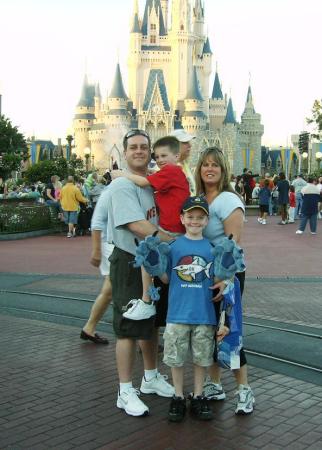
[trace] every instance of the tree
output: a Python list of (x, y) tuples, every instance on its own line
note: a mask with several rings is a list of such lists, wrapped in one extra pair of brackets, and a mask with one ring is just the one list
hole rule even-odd
[(312, 133), (312, 136), (317, 139), (320, 139), (322, 135), (322, 99), (320, 100), (315, 100), (312, 109), (312, 115), (311, 117), (306, 119), (308, 124), (313, 124), (314, 127), (316, 131), (316, 134)]
[(2, 115), (0, 118), (0, 174), (1, 177), (6, 178), (10, 175), (12, 171), (16, 171), (20, 169), (22, 160), (28, 158), (28, 149), (26, 141), (23, 135), (19, 132), (17, 127), (12, 125), (9, 119)]
[(31, 183), (39, 181), (46, 183), (50, 182), (50, 177), (53, 175), (58, 175), (62, 181), (64, 179), (69, 175), (73, 175), (76, 179), (84, 176), (85, 172), (84, 168), (84, 164), (82, 160), (78, 158), (68, 161), (63, 157), (59, 157), (54, 159), (41, 161), (40, 162), (29, 167), (25, 173), (25, 177), (27, 181)]

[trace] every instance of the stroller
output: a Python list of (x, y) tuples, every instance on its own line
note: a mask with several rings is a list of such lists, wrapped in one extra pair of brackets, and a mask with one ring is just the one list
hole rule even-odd
[(90, 234), (91, 221), (93, 213), (93, 208), (88, 206), (84, 204), (80, 204), (80, 210), (78, 216), (78, 221), (76, 229), (76, 234), (80, 236), (84, 236), (85, 235)]

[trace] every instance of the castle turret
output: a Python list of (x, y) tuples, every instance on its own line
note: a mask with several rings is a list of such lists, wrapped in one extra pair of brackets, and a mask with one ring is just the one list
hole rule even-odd
[(160, 44), (160, 37), (164, 36), (167, 34), (164, 21), (162, 8), (161, 5), (160, 0), (147, 0), (144, 13), (142, 25), (142, 34), (148, 38), (147, 44), (158, 45)]
[(168, 0), (161, 0), (161, 5), (163, 17), (165, 28), (167, 31), (168, 27)]
[(171, 32), (169, 32), (169, 43), (171, 47), (171, 67), (170, 71), (171, 75), (171, 80), (169, 84), (169, 97), (173, 109), (178, 109), (182, 113), (184, 109), (184, 101), (188, 88), (188, 81), (191, 74), (192, 67), (194, 38), (191, 29), (191, 9), (189, 0), (173, 0), (172, 4), (171, 23)]
[(254, 108), (251, 87), (249, 86), (246, 99), (245, 108), (241, 118), (241, 122), (239, 128), (239, 138), (242, 158), (241, 162), (243, 166), (251, 169), (255, 173), (260, 173), (261, 169), (261, 139), (265, 129), (261, 123), (261, 118), (260, 114), (256, 113)]
[(134, 0), (134, 10), (132, 20), (132, 24), (130, 36), (129, 56), (128, 60), (129, 78), (129, 94), (130, 98), (134, 101), (134, 106), (137, 107), (136, 103), (137, 95), (139, 88), (138, 72), (141, 62), (141, 55), (142, 35), (139, 17), (138, 4), (138, 0)]
[(201, 0), (195, 0), (195, 5), (193, 9), (192, 23), (193, 29), (193, 33), (196, 38), (195, 45), (195, 58), (201, 58), (203, 53), (203, 49), (205, 40), (204, 27), (204, 8), (202, 4)]
[(198, 80), (197, 70), (196, 66), (193, 66), (192, 74), (190, 80), (188, 87), (188, 91), (184, 103), (185, 108), (184, 112), (182, 116), (182, 124), (185, 129), (189, 132), (193, 134), (197, 134), (201, 131), (206, 129), (206, 125), (207, 119), (204, 113), (203, 108), (204, 99), (201, 92)]
[(76, 154), (80, 157), (84, 157), (84, 150), (86, 147), (90, 147), (89, 132), (90, 129), (93, 124), (95, 117), (95, 103), (94, 99), (95, 93), (95, 85), (89, 84), (87, 75), (85, 75), (80, 99), (76, 108), (73, 124), (74, 124), (75, 144), (75, 150)]
[(209, 102), (210, 107), (209, 110), (209, 116), (210, 128), (216, 132), (218, 132), (222, 128), (226, 115), (227, 108), (226, 102), (223, 95), (222, 90), (219, 79), (218, 71), (216, 71), (212, 93), (211, 98)]
[(95, 94), (94, 98), (95, 110), (95, 116), (96, 120), (100, 120), (102, 103), (101, 100), (102, 99), (100, 89), (99, 83), (98, 82), (95, 86)]

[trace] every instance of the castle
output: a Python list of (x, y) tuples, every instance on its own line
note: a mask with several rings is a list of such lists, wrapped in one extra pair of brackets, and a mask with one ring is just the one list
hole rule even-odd
[(181, 128), (196, 136), (193, 142), (192, 165), (197, 161), (199, 151), (207, 146), (216, 145), (220, 146), (226, 154), (233, 173), (240, 174), (245, 166), (260, 174), (261, 162), (261, 138), (264, 131), (260, 114), (256, 113), (254, 108), (251, 87), (248, 87), (245, 106), (240, 122), (237, 122), (233, 108), (232, 98), (223, 95), (222, 89), (217, 68), (214, 78), (212, 91), (210, 84), (212, 76), (212, 63), (213, 55), (209, 39), (205, 32), (205, 10), (202, 0), (146, 0), (143, 18), (139, 16), (138, 1), (134, 0), (132, 23), (130, 31), (130, 45), (128, 61), (128, 95), (124, 87), (120, 66), (117, 63), (113, 85), (108, 96), (102, 99), (99, 84), (90, 84), (86, 75), (85, 77), (80, 100), (77, 106), (73, 122), (76, 154), (81, 157), (90, 151), (96, 167), (102, 170), (110, 168), (115, 161), (122, 166), (122, 137), (128, 129), (137, 128), (144, 129), (150, 134), (152, 141), (167, 134), (174, 129)]

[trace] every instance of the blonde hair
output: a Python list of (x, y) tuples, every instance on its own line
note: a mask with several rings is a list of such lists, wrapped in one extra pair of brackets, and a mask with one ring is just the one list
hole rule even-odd
[(198, 195), (205, 194), (205, 185), (201, 177), (201, 168), (208, 158), (210, 158), (221, 167), (221, 173), (222, 173), (218, 188), (219, 193), (226, 191), (232, 192), (238, 196), (239, 195), (235, 192), (230, 183), (231, 178), (229, 166), (227, 160), (224, 155), (221, 149), (217, 147), (210, 147), (202, 151), (199, 157), (195, 172), (196, 194)]

